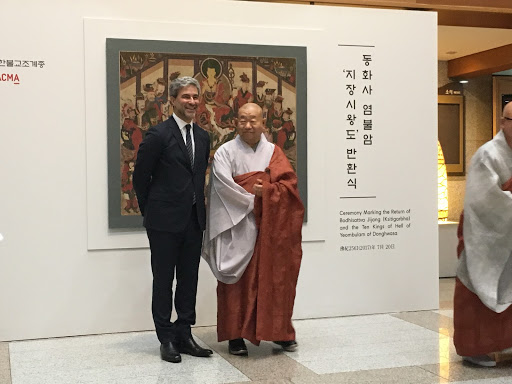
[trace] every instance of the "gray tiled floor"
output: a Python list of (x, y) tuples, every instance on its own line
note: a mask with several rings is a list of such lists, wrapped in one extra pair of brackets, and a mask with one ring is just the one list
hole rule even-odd
[(215, 327), (194, 328), (194, 334), (200, 344), (207, 345), (216, 353), (209, 359), (194, 358), (184, 354), (182, 364), (169, 364), (161, 361), (153, 332), (143, 332), (16, 342), (0, 343), (0, 384), (56, 384), (82, 383), (99, 384), (244, 383), (249, 382), (261, 384), (326, 384), (351, 383), (355, 384), (400, 383), (431, 384), (440, 383), (493, 384), (512, 383), (512, 356), (498, 356), (498, 367), (491, 369), (476, 368), (463, 364), (453, 347), (453, 316), (452, 303), (454, 279), (441, 279), (440, 284), (440, 310), (299, 321), (295, 322), (300, 345), (298, 352), (286, 353), (271, 343), (263, 342), (258, 348), (249, 344), (249, 358), (228, 355), (227, 343), (217, 343)]

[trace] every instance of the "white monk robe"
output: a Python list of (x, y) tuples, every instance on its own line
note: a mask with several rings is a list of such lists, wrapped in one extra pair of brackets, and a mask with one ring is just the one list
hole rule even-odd
[(500, 313), (508, 308), (512, 302), (512, 194), (508, 191), (502, 191), (502, 185), (512, 177), (512, 150), (508, 145), (504, 135), (501, 130), (493, 139), (480, 147), (472, 159), (467, 178), (464, 211), (463, 233), (464, 239), (464, 248), (459, 259), (457, 276), (468, 289), (477, 295), (486, 306), (495, 312)]
[(248, 192), (234, 181), (233, 177), (252, 172), (265, 171), (274, 152), (274, 144), (268, 142), (263, 134), (255, 151), (248, 145), (239, 136), (223, 145), (216, 151), (210, 174), (210, 190), (207, 208), (207, 218), (203, 244), (202, 256), (208, 263), (217, 280), (227, 284), (235, 284), (241, 277), (251, 259), (258, 232), (253, 212), (255, 195)]

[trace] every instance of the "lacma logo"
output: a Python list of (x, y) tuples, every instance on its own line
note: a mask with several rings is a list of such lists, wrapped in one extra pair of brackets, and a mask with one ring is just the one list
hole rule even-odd
[(18, 74), (11, 74), (4, 73), (0, 74), (0, 82), (10, 82), (16, 85), (19, 85), (20, 83), (19, 77)]

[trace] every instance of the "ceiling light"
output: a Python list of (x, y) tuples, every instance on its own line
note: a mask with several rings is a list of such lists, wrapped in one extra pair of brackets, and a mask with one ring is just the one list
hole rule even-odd
[(459, 83), (464, 84), (468, 83), (468, 80), (460, 80)]

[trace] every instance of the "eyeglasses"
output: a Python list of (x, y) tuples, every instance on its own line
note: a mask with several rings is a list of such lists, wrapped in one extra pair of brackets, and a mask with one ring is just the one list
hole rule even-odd
[(507, 120), (512, 121), (512, 118), (507, 117), (503, 116), (504, 119)]

